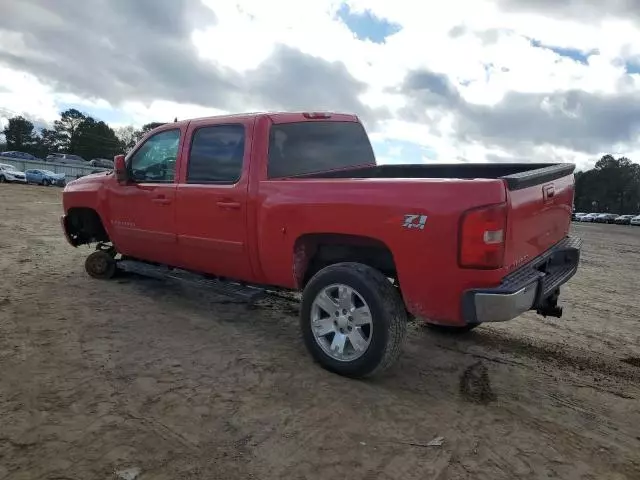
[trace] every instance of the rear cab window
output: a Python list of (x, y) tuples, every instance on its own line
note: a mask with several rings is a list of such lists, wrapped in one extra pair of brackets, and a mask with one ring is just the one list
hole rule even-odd
[(275, 124), (271, 126), (269, 141), (269, 157), (267, 177), (272, 179), (302, 175), (360, 166), (375, 164), (375, 156), (364, 127), (359, 122), (325, 121), (309, 121), (302, 122)]

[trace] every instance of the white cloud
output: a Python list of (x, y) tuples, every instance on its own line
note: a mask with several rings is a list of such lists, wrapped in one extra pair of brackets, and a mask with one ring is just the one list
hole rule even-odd
[[(343, 62), (352, 77), (368, 85), (358, 99), (370, 108), (386, 107), (392, 115), (379, 123), (371, 135), (375, 141), (408, 142), (434, 150), (438, 161), (485, 161), (491, 158), (521, 158), (522, 152), (467, 140), (456, 131), (455, 112), (427, 111), (436, 120), (418, 123), (400, 119), (400, 111), (413, 100), (397, 90), (410, 71), (424, 69), (445, 75), (457, 88), (463, 100), (472, 105), (497, 106), (509, 93), (542, 94), (574, 90), (600, 95), (637, 94), (640, 89), (640, 75), (630, 76), (626, 74), (624, 61), (640, 54), (640, 31), (638, 24), (624, 18), (604, 18), (600, 21), (555, 18), (544, 14), (504, 11), (495, 3), (487, 0), (451, 0), (437, 5), (406, 0), (345, 0), (353, 13), (369, 11), (400, 26), (401, 30), (382, 44), (359, 40), (336, 15), (341, 5), (339, 0), (316, 0), (309, 2), (294, 0), (259, 0), (227, 1), (203, 0), (216, 13), (217, 23), (197, 26), (191, 36), (201, 62), (218, 66), (241, 75), (248, 75), (273, 55), (279, 45), (285, 45), (329, 62)], [(61, 93), (54, 84), (14, 68), (0, 67), (0, 104), (10, 111), (25, 113), (48, 122), (56, 118), (61, 104), (85, 105), (88, 111), (111, 109), (118, 111), (123, 123), (130, 122), (135, 124), (225, 113), (222, 107), (180, 103), (164, 98), (148, 101), (132, 99), (113, 104), (104, 99)], [(597, 153), (571, 150), (551, 144), (540, 144), (525, 150), (532, 161), (564, 159), (576, 161), (583, 167), (597, 159)], [(578, 50), (589, 55), (586, 65), (548, 49), (535, 47), (529, 39), (534, 39), (547, 46)], [(20, 54), (28, 49), (21, 35), (5, 32), (0, 27), (0, 40)], [(611, 143), (610, 152), (631, 155), (640, 151), (640, 138), (623, 143)], [(384, 159), (397, 162), (404, 150), (398, 147), (385, 152)], [(268, 105), (254, 99), (244, 104), (245, 110), (268, 109)], [(43, 22), (49, 11), (33, 8), (34, 23)], [(570, 114), (581, 115), (579, 107)]]

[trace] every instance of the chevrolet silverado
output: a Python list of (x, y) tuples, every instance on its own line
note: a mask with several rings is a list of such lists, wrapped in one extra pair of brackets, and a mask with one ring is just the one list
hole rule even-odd
[(97, 250), (88, 257), (84, 267), (92, 278), (111, 278), (119, 269), (177, 279), (197, 279), (230, 294), (247, 295), (276, 289), (301, 290), (300, 326), (307, 349), (320, 366), (344, 376), (363, 377), (380, 373), (397, 360), (406, 332), (408, 317), (417, 317), (433, 327), (451, 332), (465, 332), (485, 322), (508, 321), (531, 309), (544, 316), (561, 317), (562, 309), (558, 304), (559, 290), (577, 271), (582, 240), (569, 236), (574, 190), (574, 165), (565, 163), (377, 165), (367, 133), (356, 116), (335, 112), (241, 114), (189, 120), (165, 124), (148, 133), (127, 155), (115, 156), (114, 171), (93, 174), (71, 182), (64, 189), (62, 226), (70, 245), (97, 244)]

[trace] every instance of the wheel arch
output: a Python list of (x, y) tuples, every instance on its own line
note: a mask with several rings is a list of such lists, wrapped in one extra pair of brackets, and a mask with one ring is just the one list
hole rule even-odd
[(97, 242), (110, 242), (111, 240), (100, 215), (95, 209), (88, 207), (71, 207), (67, 212), (64, 219), (64, 226), (66, 234), (73, 246), (77, 246)]
[(297, 288), (303, 288), (317, 271), (330, 265), (346, 262), (356, 262), (372, 267), (389, 277), (397, 279), (397, 270), (391, 249), (382, 240), (372, 237), (346, 234), (328, 233), (307, 233), (298, 237), (294, 243), (293, 260), (293, 270), (294, 280)]

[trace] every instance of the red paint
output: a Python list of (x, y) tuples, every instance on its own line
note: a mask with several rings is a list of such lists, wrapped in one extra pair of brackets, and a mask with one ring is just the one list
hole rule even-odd
[[(126, 255), (254, 283), (299, 289), (309, 257), (315, 253), (313, 247), (297, 241), (304, 235), (336, 234), (366, 237), (385, 245), (392, 253), (406, 306), (411, 313), (441, 323), (462, 324), (460, 296), (466, 289), (496, 286), (510, 270), (532, 259), (568, 234), (574, 183), (573, 174), (554, 181), (552, 190), (540, 185), (509, 192), (501, 179), (298, 179), (270, 180), (266, 178), (270, 126), (274, 123), (317, 121), (314, 115), (288, 113), (236, 115), (170, 123), (152, 132), (179, 128), (182, 133), (176, 167), (176, 181), (170, 184), (119, 184), (114, 175), (88, 176), (67, 184), (63, 197), (65, 212), (74, 207), (88, 207), (96, 210), (117, 250)], [(198, 127), (241, 122), (246, 127), (244, 162), (240, 180), (234, 185), (186, 184), (185, 179), (192, 132)], [(499, 269), (466, 268), (460, 264), (460, 230), (465, 212), (481, 206), (504, 205), (485, 217), (495, 230), (504, 227), (504, 245), (494, 248)], [(424, 229), (403, 227), (405, 214), (429, 216)], [(331, 114), (330, 121), (359, 121), (354, 115)], [(481, 234), (483, 217), (469, 223), (473, 235)], [(471, 240), (466, 253), (475, 262), (479, 254)]]

